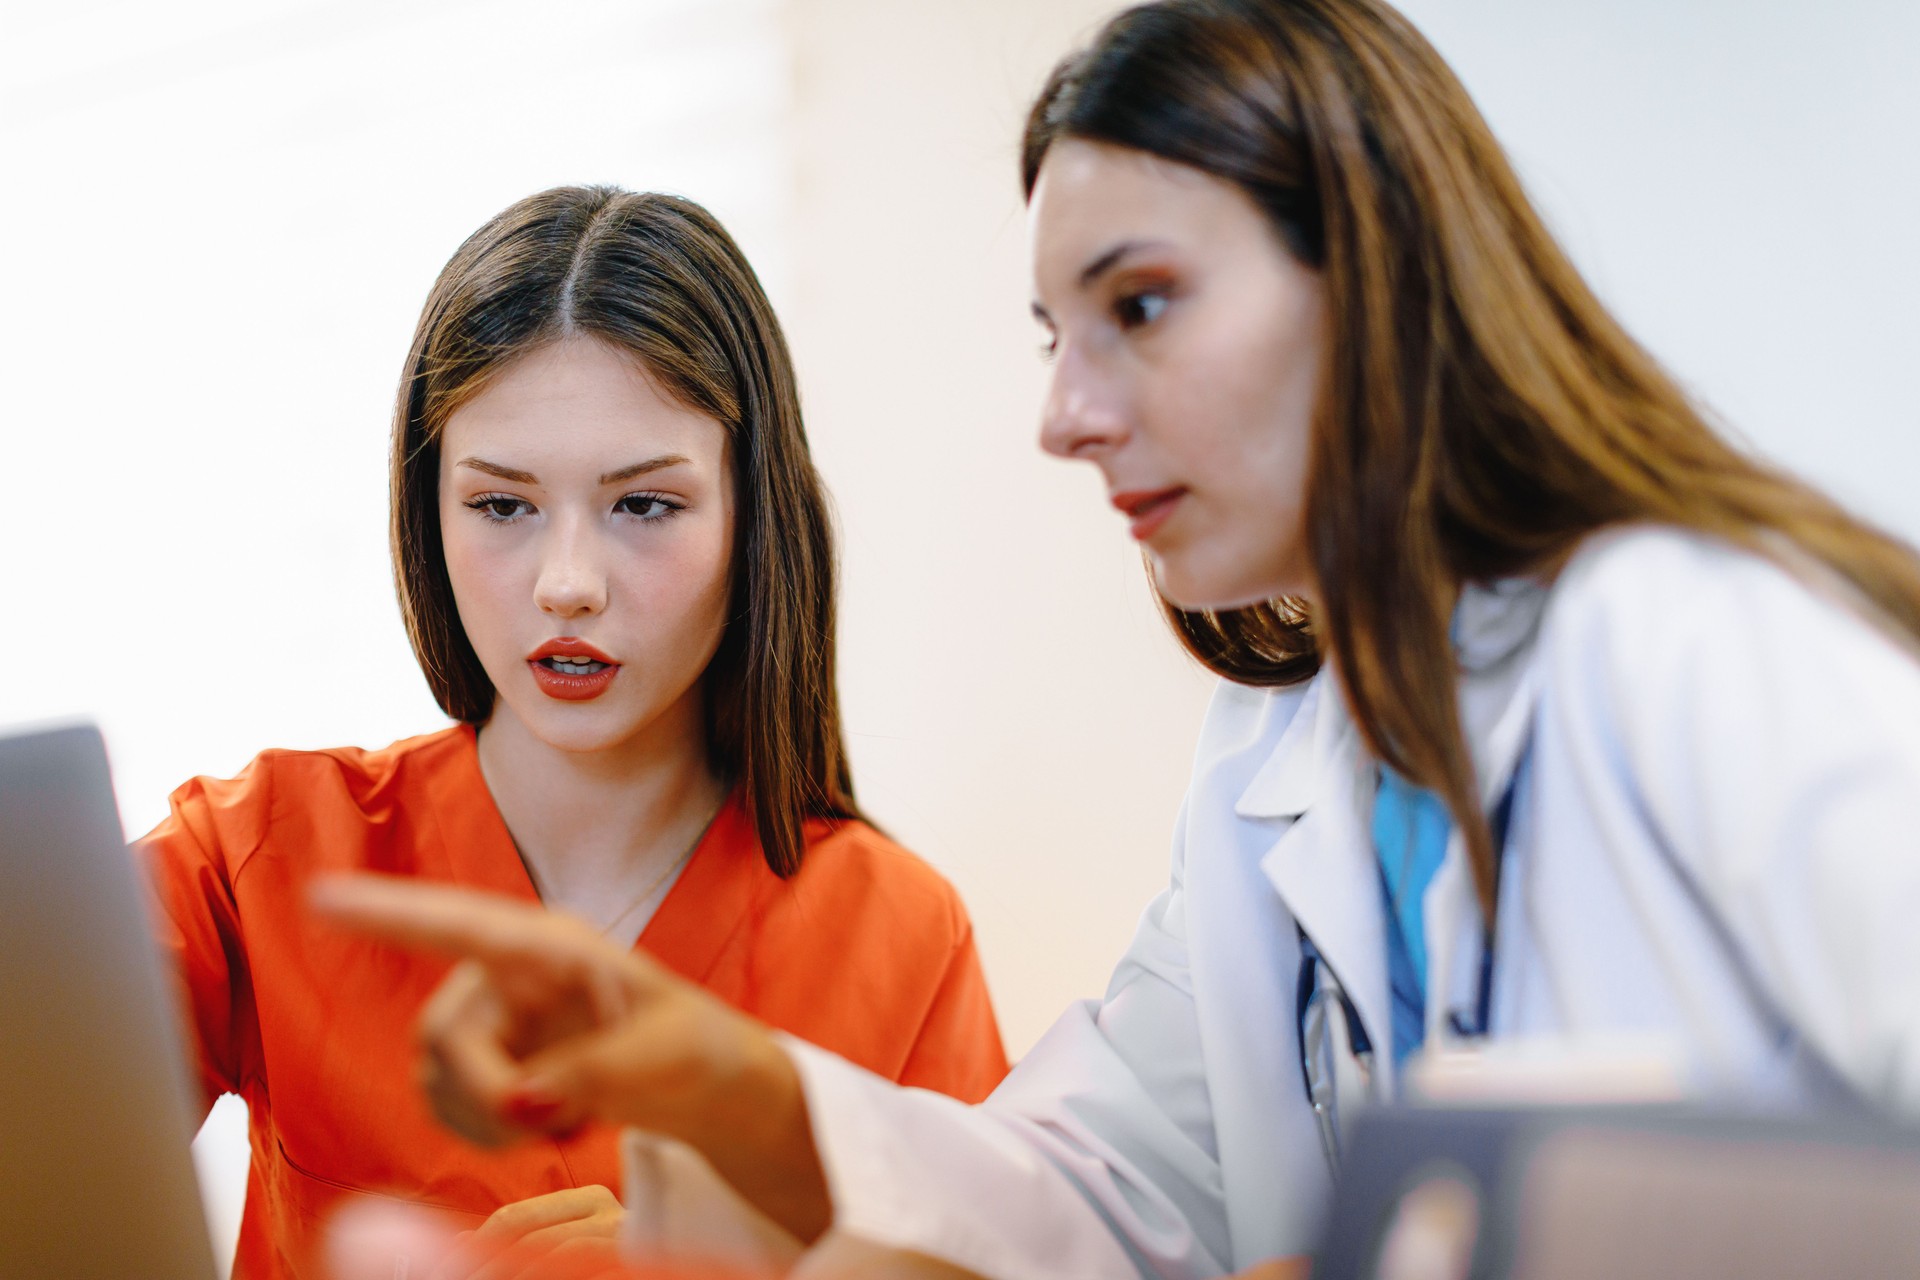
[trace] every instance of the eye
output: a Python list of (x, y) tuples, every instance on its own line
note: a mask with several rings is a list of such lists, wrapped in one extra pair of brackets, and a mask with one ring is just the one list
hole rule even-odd
[(1153, 290), (1144, 290), (1123, 295), (1114, 302), (1113, 311), (1116, 320), (1122, 329), (1131, 329), (1148, 325), (1159, 319), (1168, 305), (1169, 299), (1165, 292)]
[(466, 501), (465, 506), (477, 512), (489, 522), (501, 524), (512, 523), (533, 511), (531, 504), (518, 497), (498, 493), (478, 495)]
[(634, 493), (622, 497), (615, 505), (614, 510), (646, 522), (653, 522), (669, 518), (684, 509), (684, 505), (676, 502), (659, 493)]
[(1059, 346), (1059, 332), (1051, 317), (1045, 314), (1036, 304), (1034, 311), (1034, 318), (1040, 331), (1041, 341), (1037, 347), (1037, 352), (1042, 362), (1050, 362), (1056, 357)]

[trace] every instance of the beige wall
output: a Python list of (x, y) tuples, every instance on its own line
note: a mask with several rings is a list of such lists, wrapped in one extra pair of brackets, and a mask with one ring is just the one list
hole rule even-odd
[[(792, 208), (781, 246), (789, 290), (779, 301), (792, 328), (821, 462), (847, 516), (843, 677), (862, 792), (882, 822), (953, 875), (972, 905), (1012, 1049), (1023, 1051), (1066, 999), (1095, 991), (1165, 869), (1165, 845), (1207, 684), (1179, 658), (1148, 604), (1140, 568), (1092, 473), (1039, 457), (1032, 440), (1044, 373), (1033, 356), (1014, 156), (1024, 105), (1052, 61), (1114, 6), (1093, 0), (785, 0), (795, 109), (789, 120)], [(1619, 317), (1751, 443), (1919, 543), (1920, 414), (1911, 385), (1920, 243), (1909, 231), (1920, 196), (1920, 80), (1910, 74), (1920, 7), (1860, 0), (1821, 11), (1834, 39), (1809, 44), (1798, 9), (1718, 0), (1544, 6), (1527, 0), (1399, 0), (1466, 80), (1550, 222)], [(1782, 95), (1774, 68), (1785, 64), (1813, 90)]]
[[(396, 371), (428, 282), (460, 237), (510, 200), (555, 182), (604, 180), (687, 192), (721, 215), (762, 272), (795, 338), (821, 462), (846, 514), (843, 681), (861, 790), (879, 819), (954, 876), (972, 904), (1012, 1048), (1022, 1051), (1067, 998), (1098, 991), (1141, 906), (1164, 880), (1165, 843), (1207, 683), (1177, 655), (1148, 604), (1139, 567), (1093, 475), (1041, 458), (1030, 441), (1043, 378), (1029, 321), (1012, 150), (1023, 107), (1044, 68), (1108, 7), (1095, 0), (482, 0), (320, 6), (306, 0), (19, 6), (0, 52), (0, 140), (21, 197), (0, 209), (0, 269), (24, 305), (0, 314), (0, 347), (15, 354), (5, 388), (11, 525), (24, 552), (1, 556), (0, 718), (93, 717), (106, 725), (128, 826), (145, 830), (184, 777), (235, 772), (263, 746), (373, 745), (439, 725), (399, 628), (385, 565), (385, 429)], [(1465, 78), (1576, 259), (1651, 348), (1760, 446), (1920, 542), (1920, 420), (1911, 373), (1920, 282), (1920, 6), (1871, 0), (1825, 5), (1812, 42), (1802, 6), (1706, 0), (1544, 5), (1531, 0), (1403, 0)], [(247, 1161), (243, 1113), (225, 1110), (211, 1191), (229, 1238)], [(270, 661), (268, 681), (208, 671), (209, 652)], [(48, 677), (48, 626), (60, 635), (62, 679)]]
[(1015, 154), (1026, 104), (1050, 65), (1114, 6), (1089, 0), (987, 0), (942, 6), (881, 0), (792, 0), (787, 15), (793, 48), (792, 203), (783, 312), (795, 347), (816, 454), (843, 515), (843, 686), (859, 793), (879, 821), (958, 883), (973, 913), (1011, 1052), (1022, 1053), (1070, 999), (1099, 993), (1143, 906), (1165, 881), (1168, 843), (1209, 681), (1181, 655), (1153, 608), (1140, 561), (1095, 472), (1043, 457), (1034, 440), (1044, 377), (1032, 322)]

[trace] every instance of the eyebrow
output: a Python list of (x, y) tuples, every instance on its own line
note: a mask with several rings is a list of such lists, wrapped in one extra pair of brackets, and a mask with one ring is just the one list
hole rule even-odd
[(1086, 265), (1079, 274), (1077, 283), (1079, 288), (1085, 289), (1129, 256), (1146, 250), (1167, 247), (1166, 242), (1151, 240), (1128, 240), (1114, 246)]
[(470, 468), (503, 479), (519, 483), (530, 484), (537, 483), (537, 478), (531, 473), (491, 462), (475, 457), (468, 457), (460, 460), (455, 466)]
[(645, 474), (672, 466), (689, 463), (690, 459), (683, 455), (667, 453), (620, 469), (602, 474), (598, 482), (602, 485), (612, 485)]
[[(1084, 290), (1090, 287), (1102, 276), (1136, 253), (1167, 247), (1165, 241), (1136, 239), (1124, 241), (1108, 249), (1082, 268), (1076, 282), (1077, 288)], [(1049, 314), (1036, 299), (1031, 304), (1032, 313), (1037, 320), (1048, 324), (1052, 322)]]
[[(612, 485), (647, 473), (691, 462), (685, 455), (667, 454), (658, 456), (600, 475), (597, 482), (601, 485)], [(475, 457), (468, 457), (460, 460), (455, 466), (466, 467), (509, 481), (525, 484), (538, 484), (538, 478), (532, 473)]]

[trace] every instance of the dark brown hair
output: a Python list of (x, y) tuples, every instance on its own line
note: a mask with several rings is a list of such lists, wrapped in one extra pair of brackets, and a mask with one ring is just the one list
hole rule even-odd
[(1225, 611), (1166, 611), (1187, 648), (1216, 673), (1247, 684), (1286, 685), (1309, 678), (1329, 651), (1367, 746), (1384, 763), (1442, 796), (1465, 837), (1480, 900), (1491, 919), (1495, 874), (1492, 842), (1458, 715), (1448, 613), (1461, 583), (1523, 573), (1552, 573), (1586, 535), (1611, 524), (1649, 520), (1696, 530), (1766, 554), (1785, 544), (1850, 587), (1894, 629), (1920, 638), (1920, 562), (1905, 544), (1860, 522), (1808, 486), (1760, 463), (1719, 437), (1666, 373), (1611, 319), (1543, 226), (1484, 121), (1448, 67), (1403, 16), (1378, 0), (1166, 0), (1125, 11), (1054, 71), (1028, 116), (1021, 167), (1029, 196), (1050, 144), (1069, 136), (1146, 151), (1237, 184), (1264, 210), (1293, 256), (1325, 273), (1330, 337), (1309, 462), (1307, 536), (1319, 594), (1313, 611), (1296, 599)]
[(470, 236), (440, 273), (423, 310), (401, 382), (393, 427), (391, 541), (400, 604), (417, 658), (440, 707), (456, 719), (479, 725), (491, 716), (497, 696), (459, 622), (441, 540), (438, 499), (440, 434), (450, 415), (514, 358), (568, 336), (590, 336), (628, 353), (682, 403), (719, 421), (728, 432), (738, 498), (728, 622), (705, 677), (712, 768), (744, 791), (769, 867), (784, 877), (800, 866), (805, 817), (858, 818), (841, 730), (835, 672), (834, 560), (824, 496), (808, 450), (790, 358), (779, 325), (751, 268), (727, 233), (704, 208), (680, 198), (601, 187), (561, 187), (520, 200)]

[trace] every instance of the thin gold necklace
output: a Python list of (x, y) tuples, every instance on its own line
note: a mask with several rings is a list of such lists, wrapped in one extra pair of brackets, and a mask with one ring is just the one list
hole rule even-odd
[(614, 917), (598, 930), (602, 937), (608, 936), (632, 914), (651, 898), (653, 894), (687, 863), (703, 841), (725, 804), (726, 796), (723, 792), (721, 800), (698, 829), (693, 839), (678, 856)]

